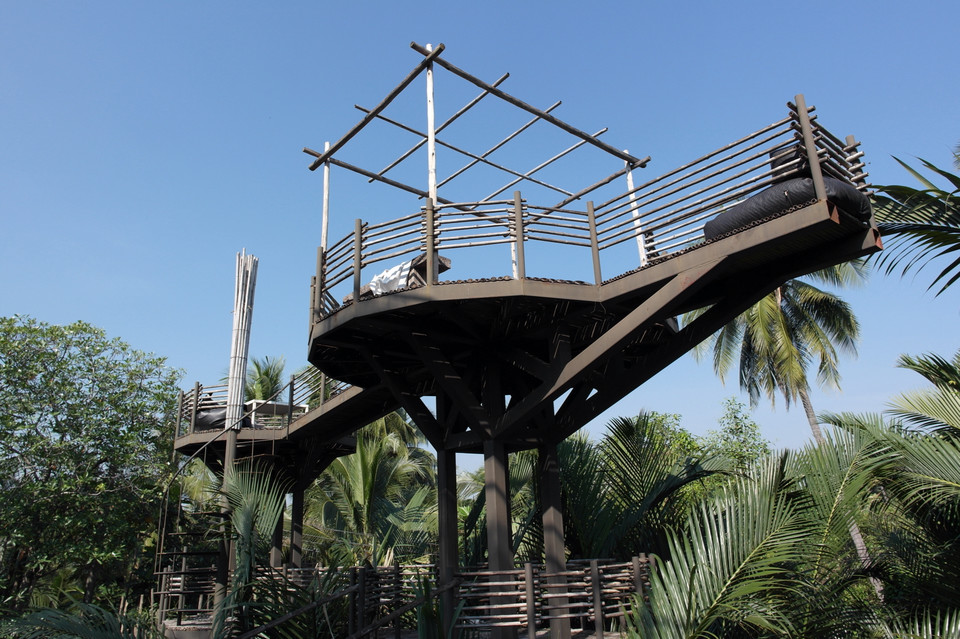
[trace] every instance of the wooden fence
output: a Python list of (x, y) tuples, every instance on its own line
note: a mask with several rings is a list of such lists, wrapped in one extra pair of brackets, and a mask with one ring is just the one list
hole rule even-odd
[[(563, 573), (546, 573), (541, 565), (528, 563), (516, 570), (493, 572), (481, 568), (461, 571), (455, 575), (457, 601), (463, 603), (456, 627), (482, 636), (495, 627), (510, 627), (526, 630), (547, 627), (554, 619), (569, 619), (574, 628), (611, 628), (631, 605), (634, 595), (642, 595), (649, 586), (650, 558), (640, 554), (626, 563), (599, 560), (571, 561)], [(327, 578), (328, 589), (348, 601), (348, 627), (350, 636), (363, 636), (360, 630), (389, 626), (396, 634), (415, 627), (415, 617), (410, 611), (421, 596), (424, 580), (436, 591), (436, 568), (431, 565), (395, 566), (373, 568), (352, 567)], [(161, 574), (161, 588), (156, 592), (161, 618), (177, 624), (201, 624), (209, 620), (212, 610), (214, 574), (199, 571)], [(263, 571), (259, 578), (266, 579), (282, 577), (297, 585), (306, 586), (314, 579), (323, 578), (323, 569), (287, 569), (275, 572)]]

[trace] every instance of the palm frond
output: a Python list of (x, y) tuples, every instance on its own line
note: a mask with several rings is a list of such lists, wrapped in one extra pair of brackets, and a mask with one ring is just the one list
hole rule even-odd
[(890, 627), (885, 628), (884, 636), (893, 639), (960, 639), (960, 609), (953, 608), (945, 610), (925, 610), (917, 614), (911, 619), (896, 620)]
[[(879, 187), (873, 202), (879, 230), (887, 240), (887, 248), (879, 256), (878, 263), (888, 274), (898, 270), (904, 275), (912, 269), (921, 270), (929, 264), (960, 250), (960, 207), (957, 199), (960, 194), (960, 178), (924, 160), (920, 160), (926, 169), (935, 173), (949, 182), (953, 190), (942, 189), (904, 162), (895, 158), (924, 188), (918, 189), (899, 185)], [(928, 288), (944, 282), (935, 295), (939, 295), (960, 277), (960, 256), (949, 262), (935, 277)]]
[[(867, 487), (876, 482), (878, 475), (895, 461), (896, 455), (868, 429), (847, 428), (825, 433), (823, 442), (809, 445), (801, 451), (792, 470), (801, 482), (810, 504), (810, 513), (817, 532), (817, 540), (810, 546), (813, 580), (822, 581), (825, 573), (838, 565), (839, 548), (848, 544), (851, 537), (851, 529), (858, 515), (864, 508), (868, 492)], [(821, 418), (827, 423), (834, 423), (838, 418), (829, 414)]]
[(911, 370), (920, 374), (936, 386), (950, 388), (960, 392), (960, 351), (958, 351), (950, 361), (936, 354), (929, 353), (918, 356), (902, 355), (898, 358), (897, 366)]
[(145, 619), (117, 614), (94, 605), (77, 603), (68, 610), (41, 609), (19, 618), (0, 624), (0, 630), (6, 636), (21, 639), (162, 639), (163, 635), (157, 627), (154, 619)]
[(775, 634), (787, 634), (791, 624), (784, 608), (793, 580), (788, 565), (800, 559), (805, 540), (809, 537), (810, 527), (796, 501), (789, 497), (789, 479), (785, 476), (786, 456), (771, 456), (758, 465), (756, 477), (736, 481), (713, 501), (692, 514), (683, 533), (670, 536), (670, 560), (659, 561), (650, 581), (649, 602), (636, 598), (634, 611), (627, 619), (631, 632), (640, 637), (685, 638), (721, 636), (723, 627), (762, 630)]

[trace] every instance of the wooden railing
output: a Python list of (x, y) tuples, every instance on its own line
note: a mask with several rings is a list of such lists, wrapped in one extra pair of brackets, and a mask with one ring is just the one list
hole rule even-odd
[[(269, 429), (285, 428), (293, 421), (312, 410), (321, 407), (325, 402), (349, 389), (350, 385), (329, 378), (312, 366), (290, 377), (290, 381), (266, 400), (252, 400), (247, 402), (240, 428)], [(180, 393), (177, 412), (176, 435), (178, 437), (204, 430), (224, 429), (227, 425), (216, 420), (221, 410), (225, 420), (227, 389), (225, 384), (205, 386), (197, 382), (191, 390)]]
[[(433, 263), (440, 251), (454, 262), (447, 281), (529, 277), (539, 268), (557, 269), (557, 247), (564, 246), (571, 256), (557, 272), (545, 271), (539, 276), (600, 285), (606, 279), (640, 268), (655, 260), (666, 258), (703, 243), (703, 225), (734, 204), (792, 175), (809, 174), (817, 185), (817, 194), (825, 192), (821, 175), (843, 180), (864, 191), (868, 188), (859, 143), (849, 136), (844, 142), (822, 127), (799, 95), (796, 104), (790, 103), (787, 117), (689, 163), (599, 203), (573, 207), (573, 198), (550, 207), (528, 203), (517, 191), (512, 199), (436, 204), (428, 201), (421, 211), (382, 223), (356, 221), (354, 232), (319, 253), (311, 297), (311, 322), (316, 322), (344, 306), (371, 296), (363, 293), (363, 284), (387, 267), (420, 256)], [(437, 270), (427, 269), (425, 281), (411, 280), (405, 286), (412, 287), (438, 282)], [(490, 253), (497, 246), (508, 245), (509, 252)]]

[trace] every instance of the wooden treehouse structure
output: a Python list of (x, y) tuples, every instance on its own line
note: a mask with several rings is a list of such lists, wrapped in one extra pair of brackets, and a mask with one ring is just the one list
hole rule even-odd
[[(351, 450), (351, 436), (360, 426), (402, 407), (437, 450), (440, 542), (437, 577), (442, 587), (457, 576), (456, 453), (480, 453), (484, 456), (489, 572), (505, 574), (515, 571), (507, 495), (508, 453), (533, 448), (540, 450), (544, 541), (543, 581), (556, 589), (551, 604), (533, 616), (534, 605), (508, 587), (491, 588), (485, 606), (471, 608), (470, 616), (503, 637), (548, 621), (556, 636), (568, 636), (573, 597), (567, 597), (557, 445), (788, 279), (879, 250), (880, 240), (871, 216), (859, 142), (827, 132), (801, 95), (788, 104), (784, 118), (658, 177), (647, 177), (649, 157), (636, 156), (603, 141), (604, 129), (590, 135), (553, 115), (560, 103), (539, 109), (500, 89), (507, 75), (489, 84), (441, 58), (442, 49), (411, 45), (423, 58), (398, 87), (362, 117), (346, 135), (320, 152), (304, 148), (324, 177), (324, 220), (310, 296), (308, 359), (315, 369), (291, 381), (284, 397), (254, 409), (237, 433), (239, 455), (267, 455), (295, 480), (290, 544), (292, 563), (299, 566), (304, 489), (332, 459)], [(362, 178), (392, 195), (392, 200), (351, 201), (349, 209), (363, 212), (338, 238), (328, 243), (332, 171)], [(222, 427), (197, 428), (202, 388), (186, 393), (176, 448), (187, 455), (204, 449), (211, 466), (223, 459)], [(410, 137), (400, 156), (374, 168), (349, 159), (352, 144), (364, 158), (388, 145), (363, 143), (364, 136), (383, 129)], [(400, 121), (391, 113), (418, 78), (426, 81), (425, 125)], [(435, 116), (434, 74), (469, 94), (442, 123)], [(694, 309), (708, 309), (683, 326), (678, 318)], [(457, 591), (449, 589), (444, 604), (452, 608)], [(478, 123), (469, 119), (488, 107)]]

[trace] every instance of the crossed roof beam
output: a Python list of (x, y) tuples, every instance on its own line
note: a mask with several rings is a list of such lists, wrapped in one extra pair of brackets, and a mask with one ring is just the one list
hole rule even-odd
[[(605, 143), (598, 137), (608, 130), (602, 129), (591, 135), (555, 117), (551, 112), (561, 105), (560, 100), (543, 111), (503, 91), (499, 87), (510, 75), (505, 74), (490, 84), (462, 70), (440, 57), (445, 47), (441, 44), (431, 50), (412, 42), (410, 47), (425, 57), (375, 108), (369, 109), (355, 105), (365, 116), (339, 140), (322, 153), (306, 147), (302, 150), (315, 158), (308, 167), (313, 171), (328, 162), (367, 177), (369, 182), (377, 181), (424, 198), (430, 197), (427, 191), (391, 179), (386, 175), (429, 141), (427, 133), (382, 115), (383, 111), (422, 73), (432, 65), (436, 64), (480, 88), (482, 92), (436, 128), (434, 134), (439, 133), (487, 97), (491, 95), (531, 114), (532, 118), (497, 143), (481, 153), (474, 153), (435, 138), (435, 143), (470, 158), (466, 164), (436, 184), (438, 189), (478, 164), (482, 164), (512, 176), (507, 183), (471, 206), (456, 206), (463, 210), (470, 210), (494, 198), (520, 182), (531, 182), (561, 195), (563, 199), (553, 207), (559, 209), (626, 174), (634, 168), (646, 166), (650, 158), (639, 158)], [(381, 170), (374, 172), (337, 159), (333, 155), (374, 120), (379, 120), (418, 136), (420, 140)], [(585, 188), (574, 192), (538, 179), (534, 175), (553, 163), (585, 145), (591, 145), (624, 162), (623, 168)], [(490, 160), (489, 156), (516, 138), (534, 124), (541, 121), (550, 124), (573, 136), (578, 141), (529, 170), (521, 172)], [(450, 201), (437, 197), (439, 204), (454, 204)]]

